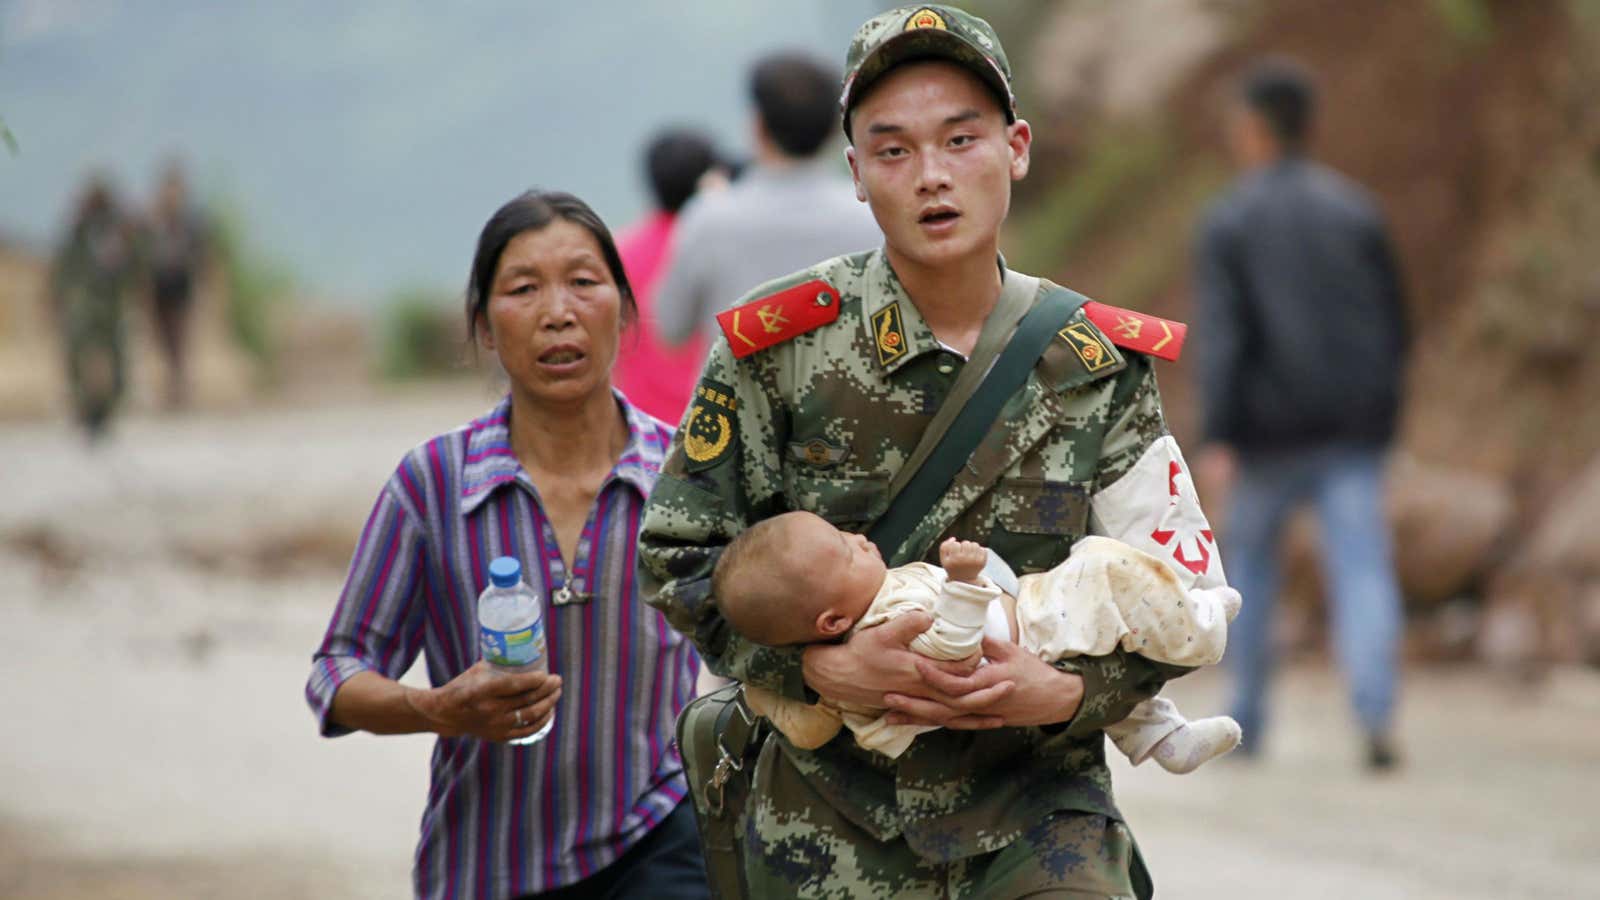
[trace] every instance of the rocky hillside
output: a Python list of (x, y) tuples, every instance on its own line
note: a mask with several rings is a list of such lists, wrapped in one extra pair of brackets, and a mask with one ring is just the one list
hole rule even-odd
[[(1416, 336), (1392, 503), (1417, 649), (1433, 653), (1600, 660), (1600, 502), (1583, 502), (1600, 489), (1600, 316), (1600, 110), (1595, 97), (1600, 3), (1494, 0), (1061, 0), (988, 6), (1001, 33), (1034, 35), (1013, 52), (1021, 104), (1036, 129), (1034, 170), (1019, 195), (1008, 247), (1024, 265), (1105, 300), (1193, 322), (1188, 253), (1194, 222), (1230, 175), (1221, 147), (1219, 112), (1232, 79), (1251, 59), (1268, 52), (1295, 56), (1318, 72), (1324, 109), (1315, 153), (1373, 190), (1388, 215), (1402, 257)], [(1160, 370), (1175, 432), (1194, 440), (1189, 364)], [(1309, 533), (1296, 540), (1293, 592), (1311, 609), (1317, 593)]]

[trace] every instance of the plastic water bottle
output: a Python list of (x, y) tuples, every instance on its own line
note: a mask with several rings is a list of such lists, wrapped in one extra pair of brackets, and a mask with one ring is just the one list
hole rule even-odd
[[(523, 582), (520, 562), (515, 557), (503, 556), (493, 560), (489, 567), (491, 584), (479, 595), (477, 607), (482, 657), (496, 669), (508, 673), (549, 672), (541, 599)], [(547, 736), (554, 723), (554, 715), (536, 734), (508, 741), (517, 745), (532, 745)]]

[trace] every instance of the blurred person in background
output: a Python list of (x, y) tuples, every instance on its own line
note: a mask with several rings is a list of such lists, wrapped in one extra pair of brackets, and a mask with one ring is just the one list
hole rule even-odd
[(1204, 217), (1197, 239), (1198, 339), (1205, 442), (1200, 467), (1211, 487), (1230, 497), (1225, 564), (1245, 603), (1231, 630), (1228, 657), (1235, 680), (1233, 715), (1244, 729), (1246, 754), (1259, 752), (1265, 732), (1265, 699), (1272, 673), (1271, 619), (1280, 579), (1279, 545), (1290, 515), (1301, 502), (1312, 501), (1318, 513), (1335, 648), (1366, 740), (1366, 761), (1372, 769), (1388, 769), (1398, 763), (1392, 736), (1402, 612), (1383, 500), (1385, 453), (1395, 431), (1408, 338), (1401, 284), (1386, 227), (1376, 203), (1359, 187), (1307, 155), (1316, 105), (1313, 80), (1303, 68), (1286, 59), (1257, 62), (1241, 79), (1225, 120), (1228, 149), (1244, 174)]
[(655, 301), (661, 338), (675, 345), (712, 334), (715, 315), (755, 286), (822, 259), (879, 246), (883, 238), (868, 208), (856, 199), (851, 182), (822, 158), (839, 124), (838, 99), (840, 71), (803, 53), (781, 52), (759, 59), (750, 75), (750, 90), (755, 108), (751, 129), (755, 158), (727, 190), (698, 197), (685, 208), (677, 226), (672, 259)]
[(187, 346), (195, 286), (201, 277), (207, 249), (206, 228), (203, 217), (191, 202), (182, 165), (174, 160), (165, 168), (155, 202), (146, 225), (145, 253), (148, 260), (154, 330), (167, 369), (166, 402), (170, 408), (179, 409), (188, 402)]
[(719, 190), (728, 183), (709, 137), (697, 130), (669, 129), (654, 136), (647, 146), (644, 160), (655, 208), (641, 220), (617, 232), (617, 246), (638, 304), (638, 315), (623, 340), (615, 374), (617, 385), (637, 407), (670, 424), (679, 423), (705, 355), (705, 338), (697, 335), (676, 347), (666, 345), (660, 338), (655, 319), (655, 289), (668, 262), (679, 211), (701, 189)]
[(121, 210), (107, 177), (97, 173), (88, 179), (66, 234), (54, 258), (49, 283), (51, 304), (62, 339), (75, 414), (92, 442), (101, 440), (126, 387), (126, 335), (123, 309), (136, 272), (136, 247), (132, 228)]
[[(696, 663), (691, 646), (637, 596), (636, 539), (642, 506), (656, 479), (672, 431), (613, 390), (611, 374), (622, 327), (636, 314), (630, 286), (607, 227), (584, 202), (566, 193), (529, 192), (503, 205), (482, 228), (465, 303), (469, 336), (497, 356), (510, 381), (509, 395), (484, 417), (419, 445), (404, 458), (374, 504), (305, 690), (323, 735), (437, 733), (413, 876), (418, 897), (701, 898), (708, 894), (695, 824), (672, 728), (694, 682)], [(530, 587), (544, 599), (549, 673), (506, 674), (480, 661), (476, 599), (487, 583), (490, 559), (516, 555)], [(430, 688), (413, 688), (398, 681), (425, 648)], [(524, 747), (504, 742), (537, 733), (553, 716), (554, 727), (543, 741)]]

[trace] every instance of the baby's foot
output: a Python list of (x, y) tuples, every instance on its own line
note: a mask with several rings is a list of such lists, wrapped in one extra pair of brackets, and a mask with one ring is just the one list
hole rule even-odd
[(820, 705), (807, 704), (752, 685), (744, 685), (744, 693), (747, 704), (756, 715), (765, 717), (796, 746), (803, 749), (817, 749), (830, 741), (842, 728), (842, 721), (836, 712)]
[(1159, 741), (1150, 754), (1163, 769), (1178, 774), (1185, 774), (1193, 771), (1206, 762), (1229, 752), (1240, 743), (1242, 732), (1237, 722), (1230, 717), (1218, 716), (1188, 722)]

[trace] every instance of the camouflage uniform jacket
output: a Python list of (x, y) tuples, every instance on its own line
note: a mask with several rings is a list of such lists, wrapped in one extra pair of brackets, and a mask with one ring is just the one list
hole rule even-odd
[[(839, 292), (837, 320), (737, 360), (726, 337), (718, 337), (643, 519), (640, 556), (645, 597), (693, 640), (713, 672), (812, 703), (817, 697), (803, 684), (800, 647), (766, 647), (732, 632), (710, 595), (710, 577), (724, 545), (752, 522), (792, 509), (810, 510), (846, 530), (863, 531), (886, 507), (885, 491), (947, 394), (964, 360), (937, 342), (879, 250), (833, 259), (757, 289), (752, 298), (820, 278)], [(996, 550), (1019, 574), (1046, 570), (1064, 560), (1073, 541), (1091, 532), (1116, 534), (1146, 526), (1126, 514), (1136, 506), (1160, 516), (1177, 501), (1177, 447), (1167, 435), (1152, 369), (1146, 356), (1122, 352), (1079, 311), (1042, 355), (1025, 387), (1009, 400), (968, 464), (911, 539), (932, 560), (946, 535), (980, 542)], [(903, 835), (914, 851), (929, 860), (950, 860), (1001, 849), (1054, 810), (1076, 810), (1117, 817), (1100, 732), (1182, 670), (1122, 653), (1058, 662), (1084, 679), (1084, 700), (1076, 717), (1065, 726), (929, 732), (896, 760), (858, 748), (846, 735), (813, 752), (781, 745), (798, 770), (846, 817), (882, 841)], [(1216, 558), (1191, 535), (1186, 557)], [(1192, 524), (1199, 507), (1184, 479), (1185, 506)], [(1136, 487), (1139, 499), (1096, 504)], [(1138, 485), (1125, 481), (1138, 466), (1151, 471)]]
[(137, 262), (136, 249), (125, 226), (109, 214), (91, 216), (74, 226), (53, 262), (50, 285), (53, 302), (68, 342), (120, 338), (123, 325), (123, 293), (132, 283)]

